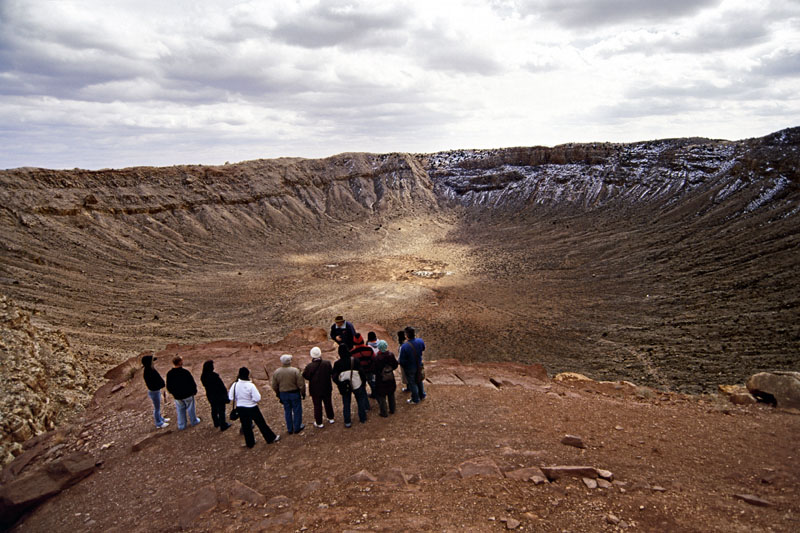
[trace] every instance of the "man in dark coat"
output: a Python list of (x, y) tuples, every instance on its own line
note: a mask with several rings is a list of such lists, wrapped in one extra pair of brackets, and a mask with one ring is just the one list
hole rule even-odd
[(307, 365), (303, 371), (302, 376), (309, 382), (309, 392), (311, 396), (314, 409), (315, 427), (320, 428), (324, 427), (322, 416), (322, 405), (324, 405), (329, 424), (334, 424), (334, 412), (332, 402), (332, 383), (331, 378), (332, 366), (329, 361), (322, 359), (321, 349), (318, 347), (313, 347), (310, 352), (312, 362)]
[(342, 315), (335, 316), (335, 323), (331, 326), (330, 337), (339, 345), (345, 345), (350, 350), (353, 348), (354, 344), (353, 340), (356, 334), (355, 328), (352, 323), (345, 321)]
[(425, 346), (424, 342), (421, 338), (417, 338), (414, 329), (406, 326), (405, 331), (407, 339), (400, 348), (399, 363), (407, 376), (408, 386), (411, 392), (412, 397), (406, 402), (416, 404), (426, 397), (423, 380), (418, 380), (418, 374), (423, 367), (423, 361), (422, 357)]
[[(375, 396), (374, 392), (375, 380), (374, 368), (375, 352), (371, 347), (365, 344), (362, 335), (356, 332), (353, 340), (354, 344), (350, 352), (355, 361), (355, 365), (360, 374), (362, 381), (368, 384), (370, 390), (369, 397), (374, 398)], [(369, 410), (369, 404), (365, 407)]]
[(219, 427), (222, 432), (226, 430), (232, 425), (226, 422), (226, 404), (230, 402), (227, 389), (219, 374), (214, 371), (214, 367), (213, 360), (208, 360), (204, 363), (201, 377), (201, 381), (205, 389), (207, 398), (211, 408), (211, 415), (214, 427)]
[(196, 416), (194, 395), (195, 396), (197, 392), (196, 384), (191, 372), (183, 368), (183, 361), (182, 357), (178, 355), (173, 360), (173, 368), (167, 373), (166, 380), (166, 386), (168, 391), (174, 398), (177, 415), (178, 430), (185, 429), (187, 422), (187, 415), (192, 426), (199, 424), (202, 421)]
[(375, 393), (380, 409), (379, 415), (382, 417), (387, 417), (387, 398), (388, 400), (388, 412), (394, 415), (396, 407), (395, 392), (396, 388), (396, 384), (393, 371), (398, 367), (398, 362), (394, 353), (388, 350), (388, 342), (381, 340), (377, 342), (378, 352), (376, 356), (374, 367), (375, 371)]

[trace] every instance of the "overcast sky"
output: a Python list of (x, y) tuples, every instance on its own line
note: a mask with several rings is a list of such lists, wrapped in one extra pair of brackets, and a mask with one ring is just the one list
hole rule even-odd
[(92, 168), (205, 163), (210, 164), (286, 156), (322, 157), (346, 151), (427, 152), (459, 148), (488, 148), (596, 141), (632, 141), (691, 136), (742, 140), (800, 124), (800, 0), (410, 0), (406, 1), (0, 0), (0, 167)]

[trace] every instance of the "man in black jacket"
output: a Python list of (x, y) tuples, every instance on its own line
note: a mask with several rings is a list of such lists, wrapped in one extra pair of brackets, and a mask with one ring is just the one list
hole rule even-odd
[(182, 357), (178, 355), (173, 360), (173, 368), (166, 374), (166, 386), (168, 391), (174, 398), (177, 415), (178, 430), (185, 429), (187, 422), (187, 413), (192, 426), (199, 424), (202, 421), (196, 416), (195, 409), (195, 402), (194, 397), (197, 392), (196, 384), (191, 372), (183, 368), (183, 362)]

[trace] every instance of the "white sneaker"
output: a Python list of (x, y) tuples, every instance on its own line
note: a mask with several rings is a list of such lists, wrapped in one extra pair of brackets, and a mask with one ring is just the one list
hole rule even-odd
[(314, 426), (317, 428), (323, 428), (324, 426), (324, 424), (318, 424), (315, 422), (314, 421)]
[(165, 422), (170, 422), (171, 420), (170, 418), (162, 417), (162, 420)]
[(169, 423), (165, 422), (158, 426), (157, 425), (157, 429), (161, 429), (169, 426)]
[(334, 419), (330, 419), (328, 420), (329, 424), (333, 424), (335, 421)]

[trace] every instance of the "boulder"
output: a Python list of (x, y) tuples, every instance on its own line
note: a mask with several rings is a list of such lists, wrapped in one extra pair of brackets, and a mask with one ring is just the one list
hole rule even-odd
[(216, 488), (213, 484), (209, 484), (196, 491), (185, 500), (185, 506), (182, 507), (179, 518), (179, 523), (182, 528), (186, 528), (193, 522), (203, 514), (216, 508), (219, 502), (219, 497)]
[(85, 452), (80, 452), (49, 464), (43, 468), (30, 474), (7, 483), (0, 488), (0, 528), (5, 528), (13, 524), (25, 513), (65, 489), (75, 484), (92, 473), (96, 467), (95, 459)]
[(401, 469), (393, 468), (386, 470), (382, 471), (378, 476), (378, 481), (383, 482), (396, 484), (400, 486), (405, 486), (408, 482), (407, 477)]
[(582, 481), (587, 488), (591, 490), (597, 488), (598, 486), (596, 479), (586, 477), (582, 477)]
[(585, 477), (589, 478), (606, 477), (604, 476), (600, 476), (596, 468), (589, 466), (579, 466), (565, 465), (563, 466), (542, 466), (541, 469), (545, 476), (551, 481), (559, 479), (563, 477)]
[(595, 381), (590, 378), (582, 374), (573, 372), (563, 372), (556, 375), (553, 380), (557, 382), (574, 381), (583, 381), (590, 382)]
[(582, 440), (581, 436), (570, 435), (566, 435), (560, 442), (565, 445), (571, 446), (582, 449), (586, 447)]
[(502, 478), (503, 476), (498, 466), (491, 458), (485, 457), (480, 457), (463, 462), (459, 465), (458, 470), (461, 477), (464, 478), (482, 475), (486, 476)]
[(777, 371), (775, 372), (769, 372), (758, 373), (748, 378), (746, 385), (749, 392), (760, 401), (774, 403), (777, 407), (788, 408), (800, 408), (800, 372)]

